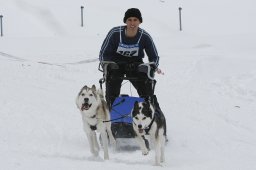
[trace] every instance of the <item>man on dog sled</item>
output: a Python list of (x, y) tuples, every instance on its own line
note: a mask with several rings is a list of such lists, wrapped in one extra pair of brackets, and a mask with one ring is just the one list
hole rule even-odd
[[(126, 25), (112, 28), (107, 35), (103, 43), (101, 48), (99, 57), (101, 65), (103, 68), (106, 80), (106, 100), (110, 109), (114, 101), (120, 94), (121, 86), (124, 76), (138, 78), (130, 81), (133, 85), (137, 91), (138, 95), (146, 101), (154, 102), (160, 112), (161, 110), (154, 94), (154, 89), (155, 81), (151, 76), (156, 72), (159, 74), (163, 74), (158, 67), (159, 61), (159, 57), (154, 43), (151, 37), (145, 30), (140, 28), (139, 25), (143, 22), (142, 18), (141, 13), (138, 8), (131, 8), (126, 11), (123, 21)], [(144, 49), (148, 57), (150, 63), (149, 74), (140, 71), (139, 67), (143, 64)], [(111, 63), (114, 62), (115, 64)]]
[[(138, 94), (144, 101), (141, 102), (135, 101), (131, 112), (132, 122), (132, 128), (136, 134), (135, 136), (140, 146), (143, 155), (147, 155), (150, 149), (148, 140), (145, 137), (145, 135), (151, 135), (149, 136), (155, 140), (155, 150), (156, 154), (155, 159), (155, 164), (159, 166), (161, 162), (164, 162), (164, 145), (167, 140), (166, 135), (166, 121), (163, 113), (161, 110), (154, 92), (155, 83), (154, 74), (156, 72), (160, 74), (164, 74), (158, 69), (159, 57), (153, 41), (150, 35), (138, 26), (142, 23), (142, 17), (138, 8), (131, 8), (126, 11), (123, 21), (126, 25), (112, 28), (107, 35), (102, 45), (100, 52), (100, 63), (103, 69), (104, 75), (104, 79), (106, 82), (106, 100), (110, 110), (113, 110), (118, 113), (115, 107), (121, 103), (115, 103), (115, 100), (119, 97), (123, 80), (129, 80), (136, 89)], [(147, 55), (149, 63), (143, 63), (144, 53), (144, 49)], [(116, 126), (121, 129), (127, 128), (130, 126)], [(123, 130), (119, 133), (125, 133)], [(115, 119), (109, 120), (114, 122)], [(116, 132), (112, 130), (113, 133), (117, 134)]]

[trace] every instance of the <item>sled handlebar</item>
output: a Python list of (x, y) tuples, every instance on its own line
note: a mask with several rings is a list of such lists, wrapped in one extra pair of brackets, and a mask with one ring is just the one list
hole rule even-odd
[[(156, 67), (156, 66), (155, 62), (141, 63), (136, 62), (132, 63), (128, 63), (122, 62), (117, 63), (112, 61), (103, 61), (99, 63), (98, 70), (104, 73), (104, 78), (106, 78), (107, 72), (107, 67), (110, 66), (112, 70), (113, 69), (118, 69), (119, 67), (119, 65), (130, 64), (138, 64), (138, 71), (141, 72), (146, 73), (149, 79), (154, 80), (154, 75)], [(125, 77), (122, 79), (127, 80), (135, 80), (139, 78), (134, 77)]]

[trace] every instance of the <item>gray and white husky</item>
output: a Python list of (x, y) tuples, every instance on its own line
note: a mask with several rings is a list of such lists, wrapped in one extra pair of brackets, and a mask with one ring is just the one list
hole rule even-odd
[(140, 146), (143, 155), (147, 155), (149, 153), (149, 149), (147, 141), (145, 138), (146, 134), (150, 136), (151, 141), (154, 141), (155, 155), (155, 165), (160, 165), (162, 164), (160, 163), (165, 161), (164, 150), (166, 139), (166, 121), (164, 116), (160, 109), (156, 113), (156, 109), (151, 103), (147, 102), (137, 102), (137, 100), (134, 104), (134, 107), (132, 111), (133, 124), (133, 128), (136, 134), (136, 138)]
[(109, 122), (103, 122), (110, 120), (110, 116), (108, 108), (103, 96), (103, 93), (101, 89), (97, 90), (95, 85), (94, 84), (91, 88), (87, 86), (84, 86), (80, 91), (76, 99), (76, 104), (81, 113), (83, 122), (83, 127), (88, 139), (91, 153), (95, 156), (98, 156), (100, 148), (97, 139), (96, 131), (99, 132), (102, 140), (104, 152), (104, 160), (109, 159), (108, 146), (108, 137), (111, 144), (115, 144), (115, 140), (112, 134), (111, 127), (111, 123)]

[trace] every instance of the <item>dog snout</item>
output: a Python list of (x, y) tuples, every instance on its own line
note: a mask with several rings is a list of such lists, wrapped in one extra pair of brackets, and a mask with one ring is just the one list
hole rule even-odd
[(84, 98), (84, 102), (87, 103), (89, 102), (89, 98)]
[(141, 123), (140, 125), (139, 123), (138, 128), (141, 129), (142, 127)]

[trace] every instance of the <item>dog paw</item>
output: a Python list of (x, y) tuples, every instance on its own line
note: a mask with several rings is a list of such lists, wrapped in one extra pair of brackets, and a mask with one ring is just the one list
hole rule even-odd
[(90, 152), (92, 153), (94, 157), (98, 157), (99, 155), (99, 151), (98, 150), (94, 150)]
[(153, 165), (158, 166), (162, 166), (160, 167), (164, 166), (164, 161), (161, 157), (160, 159), (156, 159), (155, 162), (155, 164)]
[(109, 160), (109, 156), (108, 155), (104, 155), (104, 160)]
[(111, 137), (109, 141), (110, 145), (115, 146), (116, 145), (116, 141), (113, 137), (113, 140)]
[(148, 155), (149, 151), (147, 150), (143, 150), (142, 153), (144, 155)]
[(164, 166), (160, 163), (155, 163), (154, 166), (158, 166), (162, 167)]

